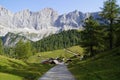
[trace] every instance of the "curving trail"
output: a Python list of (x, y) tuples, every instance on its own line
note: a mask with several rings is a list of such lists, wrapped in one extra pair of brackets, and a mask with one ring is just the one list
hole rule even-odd
[(37, 80), (75, 80), (74, 76), (70, 73), (66, 66), (67, 65), (62, 64), (58, 64), (58, 65), (52, 68), (45, 74), (40, 78)]

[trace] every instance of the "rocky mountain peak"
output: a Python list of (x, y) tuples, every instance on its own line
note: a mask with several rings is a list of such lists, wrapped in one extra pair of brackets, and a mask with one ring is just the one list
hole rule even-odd
[(54, 12), (54, 9), (50, 8), (45, 8), (40, 11), (47, 11)]
[(29, 14), (31, 11), (29, 9), (25, 9), (25, 10), (20, 11), (15, 14)]
[[(84, 22), (83, 21), (87, 16), (87, 15), (81, 12), (76, 10), (65, 14), (59, 15), (56, 11), (51, 8), (45, 8), (37, 12), (33, 12), (28, 9), (24, 10), (14, 13), (11, 12), (5, 8), (1, 6), (0, 7), (0, 35), (3, 36), (7, 33), (10, 32), (14, 33), (16, 34), (21, 33), (21, 35), (26, 37), (31, 40), (36, 41), (42, 39), (44, 37), (46, 37), (52, 34), (58, 33), (59, 31), (73, 29), (80, 29), (82, 26)], [(90, 13), (94, 16), (97, 17), (100, 16), (96, 13)]]
[(12, 12), (1, 6), (0, 7), (0, 16), (9, 15), (7, 16), (12, 16), (14, 14)]

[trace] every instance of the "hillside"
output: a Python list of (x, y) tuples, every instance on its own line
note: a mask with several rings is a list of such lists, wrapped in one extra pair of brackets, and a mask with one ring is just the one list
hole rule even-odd
[(33, 43), (33, 45), (36, 49), (37, 52), (49, 51), (61, 49), (66, 48), (77, 45), (79, 45), (79, 44), (81, 40), (81, 34), (79, 30), (70, 30), (66, 31), (62, 31), (61, 33), (52, 35), (45, 38), (43, 38), (43, 39)]
[[(75, 56), (64, 49), (59, 49), (57, 50), (56, 50), (44, 52), (37, 53), (36, 55), (32, 56), (28, 59), (28, 62), (33, 63), (39, 63), (44, 60), (51, 58), (65, 57), (63, 58), (68, 59), (69, 58), (73, 56)], [(83, 53), (83, 49), (79, 46), (74, 46), (72, 47), (66, 48), (72, 51), (77, 53), (78, 54), (82, 54)]]
[(16, 45), (16, 43), (17, 43), (21, 40), (25, 42), (29, 40), (25, 37), (18, 34), (16, 34), (8, 32), (5, 36), (2, 37), (3, 43), (4, 46), (8, 47), (12, 47)]
[(69, 66), (70, 71), (73, 73), (77, 80), (119, 80), (120, 78), (120, 63), (119, 65), (120, 59), (120, 47), (115, 49), (114, 49), (110, 51), (99, 54), (94, 57), (88, 59), (83, 61), (79, 61), (78, 59), (74, 59), (74, 61)]
[(50, 69), (50, 66), (48, 65), (34, 64), (29, 64), (22, 61), (21, 60), (13, 59), (3, 56), (0, 55), (0, 80), (24, 80), (22, 79), (27, 80), (35, 80), (39, 77), (43, 75), (46, 71)]

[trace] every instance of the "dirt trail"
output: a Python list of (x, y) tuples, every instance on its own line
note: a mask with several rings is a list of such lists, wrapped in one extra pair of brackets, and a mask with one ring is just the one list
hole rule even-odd
[(75, 80), (74, 76), (70, 73), (66, 66), (67, 65), (61, 64), (58, 65), (52, 68), (47, 72), (40, 78), (37, 80)]

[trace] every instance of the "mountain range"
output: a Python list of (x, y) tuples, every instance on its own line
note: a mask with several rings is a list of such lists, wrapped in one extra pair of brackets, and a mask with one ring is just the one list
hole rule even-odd
[(96, 19), (100, 17), (99, 14), (99, 12), (87, 13), (83, 13), (79, 11), (76, 10), (71, 12), (59, 15), (56, 11), (51, 8), (44, 8), (44, 9), (37, 12), (33, 12), (27, 9), (28, 10), (24, 10), (14, 13), (5, 8), (1, 6), (0, 7), (0, 36), (3, 36), (8, 35), (9, 31), (10, 33), (19, 34), (21, 36), (23, 36), (30, 40), (35, 41), (37, 41), (52, 34), (55, 34), (60, 32), (64, 30), (76, 29), (80, 29), (84, 28), (81, 26), (84, 24), (84, 20), (90, 16), (91, 15)]

